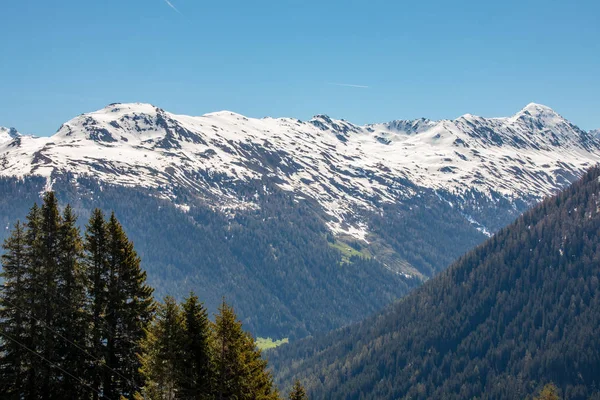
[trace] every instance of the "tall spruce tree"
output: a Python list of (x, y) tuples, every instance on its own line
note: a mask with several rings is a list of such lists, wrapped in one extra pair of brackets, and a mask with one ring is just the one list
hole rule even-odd
[(41, 211), (41, 221), (40, 240), (29, 245), (33, 247), (40, 246), (38, 251), (41, 256), (41, 270), (39, 276), (38, 286), (43, 294), (34, 311), (34, 315), (39, 317), (41, 341), (36, 344), (41, 346), (40, 353), (46, 361), (41, 363), (40, 370), (41, 399), (53, 399), (53, 393), (57, 393), (62, 381), (73, 379), (68, 376), (64, 376), (61, 371), (56, 369), (56, 365), (60, 363), (60, 356), (57, 348), (59, 339), (56, 334), (57, 327), (57, 314), (60, 307), (58, 298), (59, 242), (59, 231), (61, 224), (61, 218), (56, 197), (53, 192), (47, 192), (44, 196)]
[(104, 370), (103, 365), (105, 358), (105, 340), (107, 336), (105, 317), (107, 307), (108, 273), (107, 251), (108, 241), (104, 213), (99, 209), (95, 209), (92, 213), (86, 228), (84, 245), (85, 255), (85, 273), (88, 286), (88, 303), (86, 307), (90, 315), (89, 352), (93, 357), (94, 361), (89, 370), (88, 379), (94, 392), (93, 399), (98, 400), (103, 378)]
[(299, 380), (296, 380), (289, 394), (288, 399), (291, 400), (308, 400), (305, 390), (303, 386)]
[(180, 389), (181, 382), (185, 379), (184, 372), (185, 354), (183, 317), (181, 308), (173, 298), (168, 296), (164, 299), (164, 303), (159, 305), (157, 314), (148, 331), (148, 335), (142, 342), (141, 371), (146, 379), (145, 386), (142, 392), (147, 400), (168, 400), (183, 399)]
[(113, 213), (106, 226), (107, 240), (108, 291), (106, 319), (108, 330), (106, 341), (107, 346), (106, 363), (109, 367), (104, 376), (104, 393), (111, 395), (118, 393), (126, 397), (131, 397), (143, 384), (143, 377), (139, 370), (141, 366), (138, 356), (141, 352), (140, 344), (146, 335), (146, 329), (152, 318), (155, 308), (155, 304), (152, 296), (153, 290), (146, 282), (146, 272), (141, 269), (140, 259), (134, 249), (133, 243), (128, 239), (121, 225)]
[[(55, 317), (58, 333), (63, 340), (58, 341), (57, 352), (63, 368), (67, 369), (71, 374), (77, 377), (85, 377), (89, 365), (93, 361), (86, 349), (87, 345), (89, 320), (85, 309), (86, 293), (86, 281), (82, 265), (83, 255), (83, 245), (79, 228), (76, 225), (77, 219), (71, 207), (68, 204), (63, 213), (62, 222), (59, 228), (59, 244), (57, 294), (60, 306)], [(76, 384), (70, 379), (66, 379), (59, 382), (59, 389), (56, 395), (65, 398), (84, 398), (85, 393), (89, 393), (89, 388), (80, 384)]]
[(27, 352), (22, 346), (26, 343), (30, 344), (28, 340), (26, 327), (27, 319), (26, 309), (28, 301), (27, 281), (28, 275), (25, 248), (25, 235), (23, 225), (17, 221), (11, 235), (5, 241), (3, 245), (4, 253), (2, 257), (2, 272), (0, 276), (4, 282), (0, 292), (0, 391), (6, 399), (20, 399), (22, 395), (26, 393), (27, 371), (26, 367), (28, 356)]
[(216, 383), (215, 392), (215, 397), (220, 400), (233, 398), (240, 399), (279, 399), (278, 394), (273, 382), (271, 374), (267, 369), (267, 362), (263, 359), (251, 335), (242, 329), (242, 324), (238, 319), (232, 307), (223, 302), (215, 319), (213, 347), (215, 356)]
[(42, 369), (46, 367), (45, 362), (37, 355), (43, 347), (42, 338), (43, 329), (39, 325), (39, 320), (43, 317), (45, 292), (41, 279), (43, 272), (43, 258), (41, 242), (42, 238), (42, 216), (40, 207), (35, 202), (26, 218), (25, 247), (26, 262), (28, 271), (27, 276), (25, 307), (27, 314), (25, 325), (26, 331), (24, 345), (32, 351), (23, 351), (24, 365), (27, 375), (23, 394), (24, 398), (40, 398), (40, 381)]
[(200, 400), (208, 400), (214, 398), (214, 388), (216, 379), (211, 346), (211, 328), (207, 310), (199, 301), (197, 296), (192, 292), (185, 300), (182, 306), (183, 312), (184, 341), (182, 381), (180, 383), (180, 398), (187, 400), (197, 399)]
[(140, 364), (139, 357), (141, 340), (145, 337), (146, 331), (154, 310), (153, 289), (146, 284), (146, 273), (140, 268), (140, 260), (114, 213), (107, 222), (101, 210), (95, 209), (86, 227), (85, 252), (89, 299), (89, 311), (91, 316), (90, 351), (96, 360), (91, 371), (90, 381), (94, 389), (100, 391), (106, 397), (112, 398), (117, 396), (132, 397), (143, 385), (143, 376), (139, 373)]

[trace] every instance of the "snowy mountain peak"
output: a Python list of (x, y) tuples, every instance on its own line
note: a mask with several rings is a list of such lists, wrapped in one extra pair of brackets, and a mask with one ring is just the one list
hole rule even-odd
[(511, 118), (515, 121), (520, 120), (529, 123), (533, 121), (535, 123), (539, 122), (547, 126), (555, 126), (563, 124), (571, 124), (551, 108), (547, 106), (535, 103), (530, 103)]
[(394, 204), (419, 195), (419, 190), (432, 190), (457, 196), (471, 196), (476, 192), (492, 201), (500, 196), (512, 201), (538, 199), (564, 186), (600, 158), (600, 140), (573, 125), (545, 106), (530, 104), (515, 116), (506, 118), (485, 118), (467, 114), (454, 120), (433, 121), (423, 118), (360, 126), (320, 114), (305, 122), (290, 118), (250, 118), (228, 111), (195, 116), (176, 115), (148, 103), (115, 103), (96, 111), (80, 115), (62, 125), (56, 134), (49, 138), (19, 137), (19, 142), (0, 143), (0, 176), (51, 175), (68, 172), (80, 176), (86, 175), (111, 184), (152, 188), (177, 202), (177, 194), (184, 188), (219, 209), (257, 206), (247, 190), (266, 178), (284, 190), (315, 200), (331, 218), (330, 225), (334, 231), (352, 232), (357, 236), (365, 232), (360, 220), (360, 210), (376, 210), (384, 204)]
[(541, 104), (535, 103), (530, 103), (524, 107), (518, 114), (528, 114), (532, 116), (551, 115), (559, 116), (552, 108)]
[(5, 143), (14, 139), (22, 135), (14, 128), (12, 128), (0, 127), (0, 144)]

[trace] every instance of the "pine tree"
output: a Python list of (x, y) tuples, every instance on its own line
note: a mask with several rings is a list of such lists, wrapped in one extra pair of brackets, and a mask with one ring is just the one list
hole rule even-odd
[(107, 233), (104, 215), (101, 210), (95, 208), (86, 227), (84, 248), (85, 252), (85, 273), (88, 286), (88, 303), (86, 307), (90, 315), (89, 352), (95, 360), (89, 371), (89, 380), (94, 392), (93, 399), (98, 400), (98, 393), (101, 389), (104, 370), (103, 366), (105, 355), (104, 341), (107, 336), (107, 331), (105, 319), (107, 304), (108, 277), (107, 248)]
[(3, 248), (5, 252), (2, 256), (2, 272), (0, 276), (4, 281), (0, 295), (0, 391), (6, 399), (19, 399), (25, 392), (27, 355), (22, 353), (26, 352), (19, 343), (28, 343), (26, 327), (27, 315), (25, 311), (27, 303), (27, 265), (25, 251), (25, 235), (22, 224), (17, 222), (11, 235), (4, 241)]
[(183, 379), (180, 383), (181, 390), (179, 399), (212, 399), (214, 390), (215, 376), (211, 346), (211, 336), (210, 323), (207, 310), (198, 300), (197, 296), (191, 293), (182, 306), (183, 310), (184, 334), (183, 369), (182, 373)]
[(23, 343), (30, 351), (24, 350), (23, 355), (23, 366), (27, 374), (23, 397), (28, 398), (37, 398), (41, 395), (39, 385), (42, 368), (46, 367), (45, 362), (35, 355), (42, 350), (42, 335), (43, 331), (38, 322), (43, 315), (43, 301), (45, 294), (43, 284), (40, 280), (43, 269), (43, 258), (41, 242), (42, 238), (42, 220), (41, 209), (35, 202), (26, 218), (25, 243), (25, 258), (27, 263), (25, 308), (27, 315), (25, 326), (25, 339)]
[(57, 200), (53, 192), (47, 192), (44, 196), (41, 212), (41, 221), (40, 240), (31, 244), (32, 247), (39, 246), (39, 253), (41, 257), (41, 268), (37, 285), (41, 292), (34, 310), (34, 316), (38, 317), (41, 333), (41, 341), (37, 343), (41, 346), (40, 353), (47, 361), (40, 364), (40, 378), (41, 394), (43, 399), (50, 399), (57, 392), (61, 381), (73, 379), (71, 377), (65, 376), (52, 365), (59, 362), (59, 356), (57, 349), (59, 339), (55, 334), (57, 312), (59, 307), (58, 296), (59, 231), (61, 223), (61, 217), (59, 212)]
[(145, 398), (152, 400), (171, 400), (187, 398), (180, 395), (180, 383), (187, 378), (192, 378), (183, 375), (185, 351), (184, 342), (185, 341), (182, 310), (175, 300), (171, 297), (166, 297), (163, 304), (159, 305), (157, 314), (148, 331), (147, 337), (142, 342), (141, 371), (147, 379), (143, 391)]
[(232, 307), (223, 302), (216, 317), (213, 330), (214, 334), (213, 346), (215, 357), (215, 367), (217, 377), (215, 391), (215, 397), (220, 400), (233, 398), (242, 399), (278, 399), (278, 394), (273, 384), (272, 376), (266, 368), (268, 363), (261, 358), (261, 353), (256, 347), (254, 340), (251, 335), (243, 331), (241, 323), (238, 319)]
[(552, 383), (548, 383), (550, 384), (545, 385), (538, 396), (533, 399), (535, 400), (560, 400), (560, 398), (558, 394), (558, 388)]
[[(57, 332), (63, 340), (59, 340), (57, 350), (62, 368), (66, 369), (73, 375), (77, 377), (84, 377), (92, 361), (89, 354), (86, 350), (87, 344), (88, 324), (89, 320), (84, 307), (86, 299), (86, 282), (82, 267), (83, 253), (83, 245), (79, 229), (76, 225), (76, 217), (68, 204), (63, 213), (62, 223), (59, 229), (58, 289), (57, 293), (60, 306), (57, 311), (56, 319)], [(74, 384), (72, 379), (61, 381), (59, 391), (55, 394), (65, 398), (83, 398), (88, 389), (82, 385)]]
[[(152, 318), (155, 307), (152, 295), (153, 289), (146, 284), (146, 272), (140, 268), (140, 259), (134, 249), (133, 244), (127, 237), (121, 225), (113, 213), (106, 226), (107, 236), (108, 294), (106, 310), (106, 322), (108, 328), (106, 362), (110, 369), (105, 375), (104, 382), (104, 390), (107, 395), (113, 395), (119, 393), (126, 397), (132, 396), (143, 384), (143, 377), (139, 371), (141, 365), (138, 356), (141, 352), (140, 343), (146, 336), (146, 329)], [(109, 372), (115, 370), (118, 374)]]
[(290, 393), (289, 394), (289, 400), (308, 400), (308, 398), (305, 392), (305, 390), (299, 380), (296, 380), (292, 389)]

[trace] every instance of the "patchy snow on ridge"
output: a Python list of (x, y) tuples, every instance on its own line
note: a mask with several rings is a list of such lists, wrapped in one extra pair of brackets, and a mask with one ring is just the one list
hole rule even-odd
[(14, 128), (10, 128), (2, 127), (0, 125), (0, 146), (5, 143), (9, 142), (17, 138), (22, 135)]
[(226, 111), (197, 116), (176, 115), (149, 104), (134, 103), (130, 104), (112, 104), (98, 111), (81, 115), (63, 124), (53, 137), (45, 138), (13, 135), (5, 128), (0, 129), (0, 176), (39, 175), (49, 177), (54, 173), (69, 172), (81, 176), (91, 176), (107, 183), (158, 189), (178, 205), (174, 190), (183, 186), (217, 208), (256, 208), (253, 196), (240, 196), (236, 190), (236, 185), (267, 178), (275, 182), (281, 189), (315, 200), (332, 219), (329, 225), (334, 232), (349, 234), (365, 241), (368, 231), (356, 210), (376, 210), (381, 204), (398, 202), (415, 196), (419, 187), (446, 192), (459, 197), (473, 189), (489, 197), (495, 192), (509, 199), (539, 199), (563, 187), (600, 159), (599, 135), (581, 130), (548, 107), (532, 103), (513, 116), (504, 118), (484, 118), (468, 114), (453, 120), (434, 121), (423, 119), (358, 126), (348, 122), (319, 115), (306, 122), (291, 118), (269, 118), (257, 119)]

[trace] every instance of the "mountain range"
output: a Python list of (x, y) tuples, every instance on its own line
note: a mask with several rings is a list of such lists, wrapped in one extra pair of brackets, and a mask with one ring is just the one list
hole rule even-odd
[[(431, 121), (426, 119), (393, 121), (388, 123), (359, 126), (322, 115), (305, 122), (288, 118), (251, 119), (231, 112), (221, 112), (193, 117), (172, 114), (150, 104), (113, 104), (101, 110), (79, 116), (63, 124), (55, 134), (49, 137), (22, 136), (14, 129), (3, 128), (0, 132), (2, 176), (38, 175), (50, 178), (53, 173), (70, 173), (89, 176), (107, 183), (159, 189), (163, 195), (182, 207), (187, 206), (175, 193), (177, 187), (189, 188), (213, 207), (235, 210), (258, 206), (251, 196), (240, 196), (235, 186), (254, 180), (272, 178), (279, 188), (315, 200), (331, 218), (327, 225), (336, 233), (345, 233), (364, 241), (369, 233), (366, 220), (360, 216), (360, 210), (376, 210), (380, 204), (391, 204), (417, 195), (416, 187), (427, 188), (464, 199), (473, 190), (492, 199), (498, 195), (511, 200), (538, 200), (565, 185), (593, 163), (600, 151), (600, 143), (595, 133), (581, 130), (547, 107), (532, 103), (513, 116), (506, 118), (484, 118), (466, 114), (454, 120)], [(497, 227), (473, 218), (472, 222), (483, 231), (490, 231)]]
[(173, 114), (150, 104), (113, 104), (94, 112), (82, 114), (63, 124), (53, 136), (36, 137), (5, 128), (0, 129), (0, 220), (6, 227), (25, 214), (24, 200), (39, 198), (40, 191), (55, 190), (60, 200), (72, 202), (83, 219), (96, 206), (115, 210), (142, 254), (152, 284), (163, 294), (180, 294), (202, 286), (209, 308), (214, 309), (224, 294), (240, 305), (239, 314), (257, 335), (302, 336), (334, 328), (363, 318), (428, 279), (542, 199), (569, 185), (600, 159), (600, 139), (597, 132), (585, 132), (548, 107), (531, 103), (509, 118), (484, 118), (467, 114), (453, 120), (400, 120), (361, 126), (319, 114), (306, 122), (291, 118), (250, 118), (226, 111), (196, 117)]

